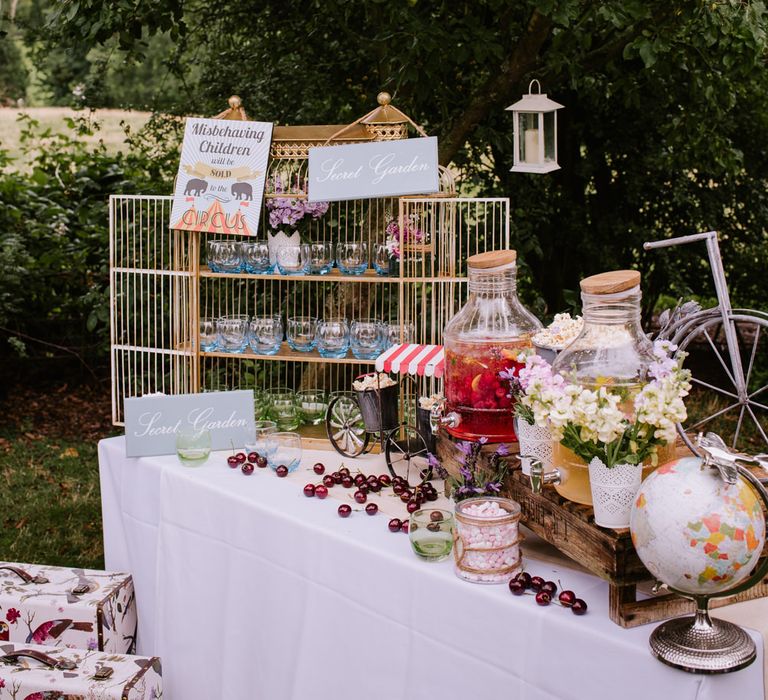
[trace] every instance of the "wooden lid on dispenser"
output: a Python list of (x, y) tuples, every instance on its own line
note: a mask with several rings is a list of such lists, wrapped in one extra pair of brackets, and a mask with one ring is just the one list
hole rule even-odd
[(498, 268), (507, 265), (516, 263), (516, 250), (501, 250), (499, 251), (490, 251), (473, 255), (466, 260), (469, 268), (481, 270)]
[(640, 285), (641, 276), (639, 272), (634, 270), (617, 270), (602, 273), (591, 276), (581, 280), (580, 287), (583, 292), (590, 294), (611, 294), (626, 291)]

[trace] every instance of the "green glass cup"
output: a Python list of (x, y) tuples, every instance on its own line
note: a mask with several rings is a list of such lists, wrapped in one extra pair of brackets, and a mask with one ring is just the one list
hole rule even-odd
[(184, 466), (193, 467), (199, 466), (203, 464), (208, 460), (211, 450), (211, 438), (210, 431), (206, 429), (197, 429), (190, 427), (184, 427), (179, 430), (176, 435), (176, 453), (179, 460)]
[(454, 520), (452, 511), (431, 508), (418, 510), (411, 514), (409, 524), (409, 538), (411, 546), (414, 552), (420, 559), (431, 562), (442, 561), (450, 555), (453, 545), (453, 534)]
[(318, 425), (323, 423), (328, 406), (328, 398), (326, 393), (321, 390), (314, 389), (298, 391), (296, 399), (301, 418), (305, 424)]

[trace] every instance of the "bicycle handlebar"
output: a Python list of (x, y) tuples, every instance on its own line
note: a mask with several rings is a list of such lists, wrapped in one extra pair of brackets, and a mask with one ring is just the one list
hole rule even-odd
[(710, 231), (707, 232), (658, 241), (652, 242), (646, 242), (643, 246), (644, 250), (648, 250), (660, 248), (669, 247), (717, 238), (717, 231)]

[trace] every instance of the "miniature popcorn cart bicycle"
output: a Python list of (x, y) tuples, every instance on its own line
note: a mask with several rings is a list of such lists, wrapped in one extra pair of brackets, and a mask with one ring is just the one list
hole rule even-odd
[[(406, 344), (391, 346), (377, 358), (375, 365), (376, 371), (358, 378), (355, 384), (361, 388), (351, 392), (339, 392), (330, 401), (326, 415), (326, 430), (328, 438), (335, 450), (346, 457), (355, 457), (370, 452), (378, 442), (390, 473), (419, 481), (429, 477), (428, 455), (436, 450), (433, 426), (435, 411), (419, 406), (416, 377), (442, 378), (444, 370), (444, 351), (441, 345)], [(415, 397), (415, 423), (400, 421), (401, 397)], [(401, 385), (390, 378), (388, 373), (401, 374), (403, 378)]]
[(714, 308), (702, 309), (696, 304), (680, 306), (662, 318), (662, 329), (658, 337), (667, 339), (689, 354), (686, 365), (692, 372), (692, 393), (694, 400), (689, 402), (689, 417), (686, 424), (678, 424), (679, 433), (689, 448), (697, 453), (695, 440), (698, 432), (713, 431), (721, 435), (730, 447), (768, 452), (768, 353), (765, 345), (768, 338), (768, 313), (752, 309), (733, 309), (731, 303), (716, 231), (645, 243), (644, 248), (649, 250), (705, 241), (718, 302)]

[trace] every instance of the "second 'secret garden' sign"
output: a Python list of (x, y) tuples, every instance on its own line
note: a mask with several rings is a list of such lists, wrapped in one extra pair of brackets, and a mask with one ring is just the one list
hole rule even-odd
[(405, 195), (429, 194), (439, 191), (438, 149), (436, 136), (336, 146), (313, 147), (309, 149), (308, 178), (308, 198), (309, 202), (324, 201), (337, 201), (353, 199)]
[(267, 163), (272, 134), (272, 123), (213, 119), (187, 118), (179, 168), (177, 176), (171, 215), (171, 228), (223, 234), (257, 235), (266, 177)]

